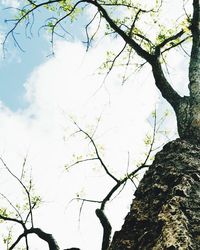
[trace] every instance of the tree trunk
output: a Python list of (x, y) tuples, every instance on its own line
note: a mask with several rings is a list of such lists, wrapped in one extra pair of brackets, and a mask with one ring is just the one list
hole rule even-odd
[(200, 205), (200, 146), (192, 144), (186, 140), (178, 139), (165, 145), (162, 151), (157, 154), (153, 163), (144, 176), (135, 194), (135, 197), (131, 206), (130, 211), (126, 217), (122, 229), (114, 234), (113, 240), (109, 249), (112, 250), (123, 250), (127, 249), (140, 250), (160, 250), (164, 249), (173, 250), (187, 250), (191, 249), (196, 250), (200, 250), (200, 212), (199, 214)]
[(191, 136), (193, 136), (193, 138), (197, 138), (197, 142), (200, 143), (200, 5), (199, 0), (193, 0), (193, 7), (194, 11), (193, 16), (191, 29), (193, 40), (191, 53), (189, 69), (189, 75), (190, 103), (190, 121), (191, 119), (190, 126)]

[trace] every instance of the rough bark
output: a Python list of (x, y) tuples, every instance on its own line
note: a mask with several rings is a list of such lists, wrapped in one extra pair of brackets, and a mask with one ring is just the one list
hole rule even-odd
[(115, 233), (109, 250), (124, 250), (128, 249), (137, 250), (167, 250), (187, 250), (199, 250), (200, 242), (200, 215), (199, 211), (200, 205), (200, 147), (184, 140), (178, 139), (165, 145), (162, 151), (157, 154), (153, 163), (143, 178), (135, 194), (135, 197), (121, 230)]
[(193, 10), (194, 8), (192, 23), (191, 29), (193, 41), (192, 42), (192, 46), (190, 62), (189, 71), (189, 79), (190, 99), (190, 127), (188, 137), (198, 138), (197, 139), (200, 144), (200, 5), (199, 0), (193, 0)]

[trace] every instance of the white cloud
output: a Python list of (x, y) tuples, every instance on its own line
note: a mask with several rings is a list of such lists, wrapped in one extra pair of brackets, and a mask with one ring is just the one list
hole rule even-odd
[(3, 50), (2, 45), (4, 37), (2, 32), (0, 30), (0, 58), (2, 59)]
[[(116, 175), (120, 176), (126, 172), (129, 152), (130, 159), (130, 171), (135, 163), (142, 159), (142, 153), (144, 149), (143, 138), (150, 129), (147, 119), (158, 100), (158, 94), (153, 82), (152, 76), (148, 67), (133, 77), (122, 87), (119, 77), (120, 69), (115, 69), (108, 78), (106, 84), (102, 85), (103, 76), (94, 74), (104, 57), (103, 50), (121, 46), (121, 41), (115, 40), (115, 46), (111, 40), (101, 40), (97, 47), (89, 51), (86, 56), (84, 47), (80, 43), (57, 42), (55, 48), (56, 55), (34, 70), (25, 84), (26, 92), (25, 97), (29, 104), (29, 108), (14, 113), (1, 103), (0, 110), (0, 154), (11, 169), (20, 176), (24, 156), (28, 155), (27, 162), (27, 167), (32, 168), (32, 173), (36, 189), (46, 202), (35, 214), (35, 225), (53, 234), (63, 248), (75, 246), (85, 250), (100, 249), (102, 229), (94, 213), (97, 204), (85, 204), (81, 220), (80, 231), (78, 227), (79, 204), (73, 203), (67, 206), (68, 202), (75, 197), (76, 192), (82, 190), (89, 198), (102, 199), (113, 184), (99, 168), (99, 165), (93, 162), (75, 167), (69, 172), (64, 172), (64, 165), (70, 163), (72, 154), (87, 153), (91, 145), (81, 137), (74, 138), (68, 136), (76, 130), (68, 116), (73, 115), (82, 128), (90, 129), (90, 125), (95, 125), (97, 117), (102, 114), (101, 120), (95, 135), (95, 140), (98, 145), (103, 145), (105, 149), (102, 153), (105, 162)], [(133, 190), (133, 185), (127, 187), (125, 196), (121, 195), (109, 205), (106, 211), (113, 225), (113, 230), (119, 229), (131, 201)], [(1, 192), (6, 194), (14, 201), (18, 202), (20, 191), (15, 181), (9, 176), (0, 179)], [(186, 87), (182, 83), (182, 76), (179, 72), (183, 62), (175, 60), (176, 56), (170, 54), (170, 60), (174, 63), (172, 67), (178, 69), (174, 74), (176, 78), (175, 82), (181, 94), (185, 92)], [(34, 238), (31, 249), (46, 249), (38, 239)], [(19, 1), (2, 0), (2, 5), (15, 7), (19, 6)], [(167, 125), (172, 130), (175, 119), (170, 119)], [(96, 23), (92, 23), (90, 29), (91, 34), (95, 29)], [(3, 249), (2, 242), (0, 242), (0, 249)], [(120, 206), (120, 212), (115, 209)], [(92, 15), (92, 8), (88, 15)]]
[[(109, 191), (108, 187), (113, 185), (96, 163), (74, 167), (70, 173), (64, 173), (64, 165), (69, 162), (73, 153), (86, 152), (92, 146), (81, 137), (73, 138), (69, 137), (74, 128), (67, 115), (74, 115), (82, 127), (87, 129), (90, 124), (95, 125), (95, 120), (102, 112), (102, 117), (95, 137), (98, 144), (105, 145), (104, 160), (118, 176), (127, 170), (127, 155), (129, 150), (131, 163), (141, 158), (140, 154), (143, 149), (143, 141), (144, 135), (150, 128), (146, 120), (153, 109), (158, 96), (148, 69), (144, 69), (146, 73), (140, 74), (122, 87), (115, 70), (109, 77), (106, 86), (102, 86), (102, 76), (93, 75), (103, 57), (104, 43), (86, 54), (83, 46), (78, 43), (57, 42), (55, 50), (56, 56), (48, 60), (43, 64), (37, 67), (26, 82), (26, 98), (29, 102), (29, 107), (25, 110), (13, 113), (2, 104), (0, 111), (0, 154), (12, 170), (20, 176), (23, 157), (28, 153), (27, 164), (31, 167), (36, 189), (48, 203), (36, 213), (36, 224), (48, 232), (53, 233), (62, 247), (79, 246), (84, 250), (100, 249), (101, 235), (101, 227), (94, 213), (94, 205), (86, 205), (87, 209), (83, 211), (80, 231), (76, 230), (79, 210), (77, 204), (72, 204), (67, 207), (67, 202), (74, 197), (76, 192), (84, 188), (88, 198), (101, 199)], [(114, 215), (110, 219), (114, 222), (114, 218), (122, 216), (115, 228), (119, 226), (127, 210), (127, 203), (131, 201), (132, 192), (129, 186), (129, 193), (125, 198), (124, 207), (120, 206), (123, 213)], [(1, 191), (11, 196), (12, 199), (16, 199), (16, 192), (12, 196), (13, 190), (9, 183), (1, 179), (1, 183), (7, 183)], [(37, 250), (38, 244), (34, 239), (34, 246)], [(109, 209), (107, 214), (112, 215)], [(113, 206), (117, 206), (117, 200)], [(93, 239), (91, 244), (91, 234)]]
[(1, 0), (2, 4), (7, 7), (11, 7), (15, 8), (19, 7), (20, 4), (18, 0)]

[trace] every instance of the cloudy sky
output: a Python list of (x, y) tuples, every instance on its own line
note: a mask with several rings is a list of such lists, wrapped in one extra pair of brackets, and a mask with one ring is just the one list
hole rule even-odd
[[(152, 121), (151, 114), (157, 107), (159, 119), (163, 116), (161, 113), (171, 109), (162, 99), (155, 87), (149, 66), (145, 66), (142, 71), (134, 75), (126, 84), (122, 85), (119, 77), (120, 69), (114, 69), (103, 85), (104, 76), (98, 74), (97, 70), (105, 58), (105, 50), (112, 48), (119, 48), (121, 44), (120, 40), (103, 39), (87, 52), (82, 42), (78, 38), (83, 34), (76, 34), (76, 39), (70, 41), (59, 39), (55, 40), (54, 48), (55, 56), (50, 56), (50, 46), (47, 34), (38, 35), (37, 31), (31, 39), (18, 35), (20, 44), (25, 52), (21, 51), (13, 45), (11, 38), (6, 45), (5, 56), (1, 50), (0, 72), (1, 76), (0, 85), (0, 155), (7, 165), (19, 177), (21, 173), (24, 159), (27, 156), (26, 169), (28, 178), (31, 173), (35, 188), (35, 193), (42, 197), (41, 207), (35, 213), (35, 225), (49, 233), (53, 234), (62, 248), (75, 246), (85, 250), (100, 249), (102, 232), (101, 227), (94, 213), (99, 204), (84, 204), (79, 224), (79, 210), (82, 203), (70, 202), (77, 195), (89, 199), (100, 200), (107, 194), (114, 183), (106, 175), (97, 162), (87, 162), (72, 167), (69, 171), (65, 171), (65, 167), (73, 163), (78, 156), (88, 157), (93, 151), (91, 144), (81, 133), (74, 133), (78, 130), (72, 120), (76, 121), (80, 127), (89, 133), (94, 134), (94, 139), (100, 150), (102, 157), (112, 173), (119, 177), (125, 175), (128, 167), (130, 172), (138, 163), (143, 161), (145, 152), (144, 141), (145, 136), (152, 133)], [(128, 210), (134, 189), (133, 185), (129, 184), (118, 198), (109, 203), (106, 212), (115, 230), (120, 228), (123, 218)], [(170, 68), (177, 90), (183, 95), (187, 93), (187, 76), (184, 72), (188, 62), (183, 56), (179, 60), (180, 51), (170, 55), (171, 62)], [(1, 165), (1, 193), (7, 196), (14, 204), (23, 202), (23, 193), (18, 184)], [(3, 21), (15, 13), (11, 10), (3, 9), (9, 6), (18, 7), (18, 0), (0, 0), (0, 40), (4, 37), (9, 27)], [(172, 110), (166, 119), (164, 128), (171, 132), (164, 140), (171, 139), (175, 134), (175, 121)], [(30, 250), (47, 249), (46, 245), (34, 237)], [(6, 249), (1, 239), (0, 241), (0, 249)], [(25, 30), (21, 26), (19, 31), (22, 35)], [(4, 228), (3, 236), (9, 230)], [(163, 142), (163, 137), (158, 144)]]

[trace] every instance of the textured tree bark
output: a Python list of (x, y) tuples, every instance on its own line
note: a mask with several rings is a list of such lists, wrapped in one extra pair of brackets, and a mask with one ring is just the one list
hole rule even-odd
[(137, 190), (129, 212), (126, 218), (121, 230), (115, 233), (109, 250), (124, 250), (128, 249), (137, 250), (167, 250), (187, 250), (200, 250), (200, 215), (199, 211), (200, 207), (200, 147), (184, 140), (178, 139), (165, 145), (162, 151), (157, 154), (153, 163), (143, 178)]
[[(162, 96), (171, 104), (176, 114), (177, 120), (177, 125), (180, 138), (184, 139), (189, 140), (194, 143), (200, 144), (200, 4), (199, 0), (193, 0), (193, 15), (190, 29), (192, 34), (192, 46), (190, 59), (189, 72), (189, 88), (190, 94), (187, 96), (181, 97), (172, 87), (167, 80), (162, 69), (161, 63), (159, 61), (159, 53), (155, 53), (154, 61), (152, 59), (150, 62), (156, 85), (161, 92)], [(158, 46), (157, 49), (161, 49)]]
[(189, 131), (191, 135), (193, 138), (197, 138), (198, 143), (200, 143), (200, 4), (199, 0), (193, 0), (193, 10), (194, 8), (192, 23), (191, 29), (193, 40), (191, 53), (189, 69), (189, 79), (190, 99), (190, 127)]

